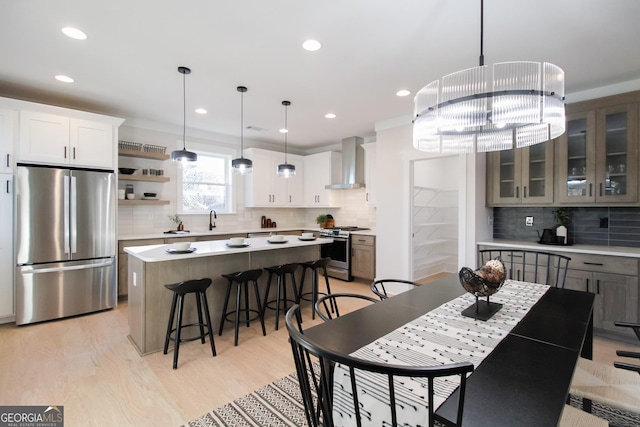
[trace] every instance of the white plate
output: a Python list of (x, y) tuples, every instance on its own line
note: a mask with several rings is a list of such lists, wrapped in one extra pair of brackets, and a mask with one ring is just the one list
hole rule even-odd
[(266, 240), (270, 243), (277, 244), (287, 243), (289, 241), (287, 240), (278, 240), (280, 241), (272, 240), (268, 240), (270, 239)]
[(298, 238), (299, 240), (304, 241), (311, 241), (316, 240), (316, 237), (307, 238), (299, 237)]
[(166, 252), (170, 254), (186, 254), (191, 253), (196, 251), (196, 249), (195, 247), (191, 247), (191, 248), (185, 250), (181, 250), (170, 248), (166, 249)]
[(247, 247), (251, 244), (249, 243), (245, 243), (238, 245), (234, 245), (230, 243), (226, 243), (226, 246), (232, 248), (238, 248)]

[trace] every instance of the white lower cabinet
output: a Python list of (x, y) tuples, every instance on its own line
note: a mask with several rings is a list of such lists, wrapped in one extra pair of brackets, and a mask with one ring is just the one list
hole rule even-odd
[(0, 323), (13, 321), (15, 313), (14, 306), (14, 275), (15, 259), (13, 253), (13, 194), (14, 190), (13, 181), (13, 176), (10, 174), (0, 174), (0, 278)]

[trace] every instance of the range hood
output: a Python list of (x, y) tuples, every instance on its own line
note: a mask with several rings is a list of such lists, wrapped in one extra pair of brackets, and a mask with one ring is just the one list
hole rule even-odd
[(364, 150), (362, 146), (363, 138), (357, 137), (350, 137), (342, 140), (342, 181), (337, 184), (326, 185), (325, 189), (356, 189), (365, 187), (364, 180)]

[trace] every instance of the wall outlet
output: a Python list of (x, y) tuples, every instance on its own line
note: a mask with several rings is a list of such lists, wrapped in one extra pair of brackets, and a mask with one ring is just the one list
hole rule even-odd
[(534, 222), (534, 217), (532, 216), (527, 216), (525, 220), (525, 226), (529, 226), (529, 227), (533, 226)]

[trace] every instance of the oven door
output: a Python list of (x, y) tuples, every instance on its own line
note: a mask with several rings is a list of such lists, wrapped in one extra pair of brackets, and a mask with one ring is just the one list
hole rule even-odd
[(328, 257), (332, 260), (330, 264), (339, 267), (348, 268), (348, 254), (349, 250), (348, 245), (348, 239), (338, 238), (334, 238), (333, 243), (321, 245), (321, 256), (324, 258)]

